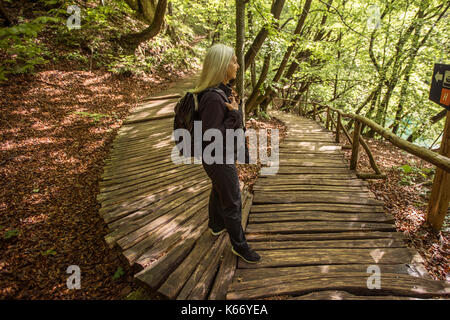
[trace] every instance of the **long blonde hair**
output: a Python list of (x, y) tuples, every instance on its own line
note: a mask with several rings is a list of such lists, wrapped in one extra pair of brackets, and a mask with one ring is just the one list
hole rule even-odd
[(228, 67), (234, 54), (234, 48), (225, 45), (217, 43), (209, 48), (205, 57), (201, 74), (195, 88), (190, 92), (197, 93), (202, 91), (207, 88), (215, 86), (219, 84), (225, 80), (226, 75)]

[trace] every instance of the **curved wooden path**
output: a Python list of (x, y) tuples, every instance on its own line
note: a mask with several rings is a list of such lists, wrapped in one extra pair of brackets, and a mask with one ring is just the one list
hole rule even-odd
[[(384, 214), (381, 202), (376, 200), (367, 188), (367, 184), (350, 171), (341, 151), (330, 133), (313, 121), (279, 112), (271, 113), (288, 124), (288, 137), (280, 144), (280, 167), (277, 175), (259, 177), (252, 194), (242, 187), (243, 221), (249, 242), (264, 258), (259, 264), (252, 265), (241, 262), (232, 254), (227, 233), (215, 238), (207, 230), (208, 205), (211, 183), (200, 164), (174, 164), (171, 159), (172, 141), (173, 109), (180, 93), (193, 85), (193, 78), (179, 83), (174, 87), (147, 99), (132, 112), (118, 132), (108, 159), (106, 160), (98, 197), (101, 206), (100, 213), (111, 230), (105, 238), (110, 247), (119, 246), (125, 261), (133, 267), (136, 281), (170, 299), (254, 299), (281, 296), (297, 299), (351, 299), (380, 298), (391, 299), (410, 297), (425, 298), (450, 295), (450, 285), (445, 282), (431, 280), (422, 265), (419, 255), (404, 244), (401, 233), (396, 233), (392, 218)], [(381, 275), (381, 289), (368, 289), (368, 267), (380, 267)]]

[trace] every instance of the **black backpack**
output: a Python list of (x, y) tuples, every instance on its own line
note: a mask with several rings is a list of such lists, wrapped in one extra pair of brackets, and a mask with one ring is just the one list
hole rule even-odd
[[(186, 129), (190, 135), (190, 139), (191, 157), (194, 157), (194, 121), (201, 121), (200, 116), (198, 111), (198, 107), (199, 101), (197, 101), (198, 95), (211, 90), (217, 92), (226, 102), (230, 103), (230, 102), (224, 91), (219, 88), (215, 87), (211, 87), (206, 89), (200, 93), (195, 94), (191, 92), (187, 92), (183, 97), (179, 99), (174, 109), (175, 116), (174, 119), (173, 130), (180, 129)], [(177, 147), (179, 152), (179, 156), (183, 156), (182, 149), (186, 150), (186, 148), (182, 142), (184, 138), (181, 136), (177, 139), (174, 135), (174, 142)]]

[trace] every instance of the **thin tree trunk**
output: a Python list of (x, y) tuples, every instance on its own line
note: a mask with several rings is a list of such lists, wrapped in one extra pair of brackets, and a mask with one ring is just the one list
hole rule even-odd
[(236, 86), (237, 92), (239, 95), (241, 102), (239, 105), (239, 109), (243, 115), (243, 120), (245, 124), (245, 106), (244, 85), (245, 71), (243, 67), (244, 65), (244, 54), (245, 32), (245, 4), (244, 0), (236, 0), (236, 54), (238, 62), (240, 66), (237, 73)]
[[(256, 66), (255, 59), (250, 65), (251, 77), (251, 81), (252, 91), (254, 90), (257, 82), (256, 71)], [(253, 15), (251, 11), (252, 10), (248, 10), (248, 16), (247, 14), (248, 22), (249, 35), (252, 39), (254, 37), (253, 20)]]
[(5, 26), (9, 26), (13, 25), (13, 21), (12, 19), (9, 15), (4, 6), (3, 0), (0, 0), (0, 17), (2, 17), (5, 21)]
[[(268, 34), (268, 31), (264, 26), (257, 35), (254, 40), (252, 44), (245, 54), (245, 71), (254, 60), (257, 54), (261, 48)], [(274, 0), (273, 4), (272, 2), (271, 12), (275, 19), (278, 20), (280, 16), (282, 9), (284, 6), (285, 0)]]
[(123, 35), (119, 40), (121, 44), (125, 47), (130, 49), (134, 51), (140, 43), (151, 39), (157, 35), (160, 31), (164, 21), (164, 18), (167, 6), (167, 0), (159, 0), (156, 9), (153, 20), (150, 26), (141, 32)]
[[(295, 39), (293, 44), (288, 48), (273, 80), (273, 82), (278, 82), (281, 77), (282, 74), (295, 47), (297, 43), (297, 39)], [(306, 0), (301, 14), (295, 30), (294, 31), (294, 35), (299, 35), (303, 27), (309, 12), (312, 0)]]

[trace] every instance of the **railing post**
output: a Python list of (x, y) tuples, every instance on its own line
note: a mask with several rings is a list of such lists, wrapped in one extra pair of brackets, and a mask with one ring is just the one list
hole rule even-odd
[(359, 144), (359, 140), (361, 124), (358, 120), (354, 121), (355, 126), (353, 134), (352, 154), (351, 156), (350, 165), (350, 170), (356, 170), (358, 160)]
[(336, 137), (335, 142), (338, 143), (340, 142), (340, 133), (341, 117), (341, 113), (339, 112), (337, 112), (337, 116), (336, 129)]
[(330, 130), (330, 110), (328, 106), (327, 105), (326, 121), (326, 129), (329, 130)]
[[(440, 168), (436, 167), (436, 171), (433, 183), (432, 190), (429, 201), (428, 206), (426, 221), (431, 225), (434, 230), (439, 231), (442, 227), (449, 206), (450, 196), (450, 173)], [(450, 111), (447, 111), (445, 126), (440, 148), (440, 154), (447, 157), (450, 157)]]
[(313, 120), (316, 121), (317, 106), (315, 103), (313, 106), (314, 107), (313, 114)]

